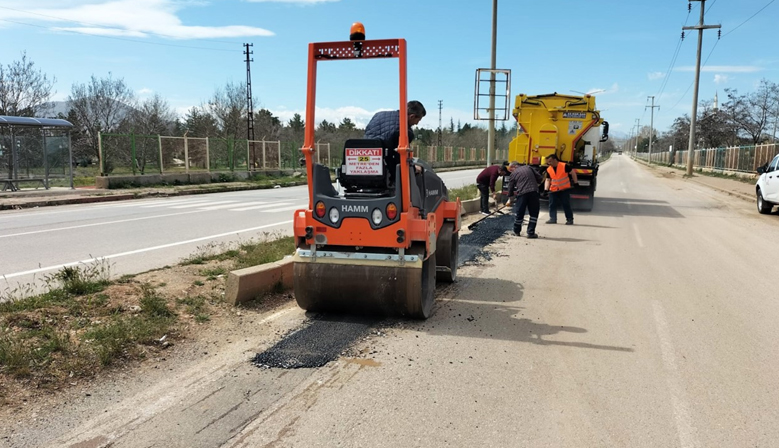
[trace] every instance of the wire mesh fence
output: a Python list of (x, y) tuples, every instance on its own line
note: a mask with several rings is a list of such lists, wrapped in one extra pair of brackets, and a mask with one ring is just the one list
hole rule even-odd
[(43, 185), (48, 187), (50, 181), (68, 178), (70, 174), (70, 167), (69, 138), (67, 134), (49, 129), (29, 128), (22, 127), (12, 130), (5, 128), (0, 129), (0, 179), (41, 179)]
[[(132, 134), (100, 134), (100, 167), (102, 175), (134, 175), (176, 173), (188, 173), (193, 171), (214, 172), (252, 171), (261, 170), (300, 169), (302, 142), (289, 142), (208, 137), (210, 138), (159, 136)], [(479, 164), (486, 163), (486, 148), (411, 146), (416, 156), (428, 162), (468, 163)], [(318, 163), (334, 168), (342, 164), (343, 148), (327, 142), (316, 142), (315, 157)], [(493, 161), (507, 161), (508, 150), (495, 150)]]
[[(699, 149), (693, 151), (693, 167), (734, 172), (755, 172), (758, 168), (766, 163), (779, 153), (779, 145), (773, 144)], [(688, 162), (688, 151), (683, 151), (655, 153), (651, 155), (651, 163), (686, 166)], [(647, 162), (649, 158), (647, 153), (637, 153), (636, 157)]]

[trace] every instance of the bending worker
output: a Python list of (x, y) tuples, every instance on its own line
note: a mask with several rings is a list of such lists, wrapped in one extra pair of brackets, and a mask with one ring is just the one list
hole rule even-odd
[[(399, 144), (400, 128), (400, 110), (393, 111), (381, 111), (376, 113), (372, 118), (366, 127), (364, 138), (369, 139), (378, 139), (382, 140), (386, 149), (386, 162), (391, 184), (394, 184), (396, 168), (400, 160), (400, 155), (396, 150)], [(418, 124), (426, 114), (426, 110), (420, 101), (408, 101), (407, 108), (408, 139), (409, 145), (415, 138), (412, 127)], [(421, 168), (417, 168), (417, 172), (421, 172)]]
[(495, 186), (499, 176), (505, 176), (509, 174), (511, 169), (507, 163), (500, 165), (492, 165), (484, 169), (477, 177), (477, 187), (481, 195), (480, 208), (483, 215), (489, 214), (489, 197), (491, 192), (497, 200), (497, 195), (495, 191)]
[(539, 238), (535, 231), (540, 210), (539, 187), (543, 181), (542, 176), (532, 167), (528, 165), (520, 166), (519, 162), (513, 161), (510, 166), (512, 172), (508, 182), (508, 191), (509, 201), (516, 204), (514, 205), (516, 215), (513, 230), (515, 235), (520, 236), (526, 210), (528, 211), (530, 216), (527, 231), (527, 237), (531, 239)]
[(547, 156), (546, 161), (548, 165), (547, 172), (548, 176), (545, 182), (545, 191), (549, 192), (549, 219), (546, 224), (557, 224), (557, 209), (558, 205), (562, 205), (566, 219), (566, 225), (574, 225), (574, 218), (570, 203), (570, 190), (572, 186), (569, 174), (572, 175), (573, 185), (578, 185), (578, 179), (575, 171), (568, 165), (560, 161), (555, 154)]

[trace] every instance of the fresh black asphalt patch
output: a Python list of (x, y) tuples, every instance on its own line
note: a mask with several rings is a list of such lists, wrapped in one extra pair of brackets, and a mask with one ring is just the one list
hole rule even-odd
[(476, 226), (472, 232), (461, 236), (459, 240), (458, 266), (475, 261), (480, 257), (490, 259), (489, 255), (486, 251), (486, 247), (491, 244), (507, 232), (513, 229), (514, 215), (507, 211), (506, 214), (501, 214), (486, 218)]
[(274, 367), (287, 369), (308, 368), (315, 368), (320, 367), (337, 358), (355, 341), (367, 334), (370, 328), (382, 320), (378, 318), (348, 316), (338, 315), (320, 315), (310, 319), (307, 325), (287, 336), (270, 348), (254, 357), (253, 363), (260, 367)]
[[(321, 314), (311, 318), (303, 328), (291, 333), (273, 346), (254, 357), (253, 363), (259, 367), (271, 367), (287, 369), (308, 368), (318, 368), (338, 358), (353, 342), (366, 335), (372, 327), (383, 320), (379, 318), (366, 316), (328, 315)], [(473, 232), (462, 236), (459, 241), (458, 265), (476, 261), (480, 258), (490, 259), (486, 247), (502, 236), (512, 228), (514, 217), (509, 213), (484, 219)]]

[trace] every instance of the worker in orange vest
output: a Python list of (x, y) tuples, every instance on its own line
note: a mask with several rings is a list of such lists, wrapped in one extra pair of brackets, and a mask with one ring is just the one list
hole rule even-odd
[(570, 190), (572, 186), (569, 174), (572, 176), (573, 185), (578, 186), (578, 179), (575, 171), (568, 165), (560, 161), (555, 154), (547, 156), (546, 161), (548, 165), (547, 172), (548, 176), (545, 181), (545, 189), (549, 194), (549, 219), (546, 224), (557, 224), (557, 209), (558, 205), (562, 205), (566, 219), (566, 225), (574, 225), (573, 214), (570, 203)]

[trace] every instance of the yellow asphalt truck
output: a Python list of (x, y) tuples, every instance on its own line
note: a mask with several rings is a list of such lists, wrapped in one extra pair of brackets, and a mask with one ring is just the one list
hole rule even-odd
[(509, 144), (509, 160), (540, 167), (543, 173), (547, 172), (546, 157), (553, 153), (563, 162), (570, 165), (576, 171), (579, 183), (571, 192), (572, 205), (579, 209), (589, 210), (593, 209), (598, 173), (598, 156), (600, 145), (608, 139), (608, 123), (602, 119), (595, 105), (595, 97), (590, 95), (574, 96), (553, 93), (533, 96), (523, 94), (517, 95), (512, 113), (518, 124), (517, 136)]

